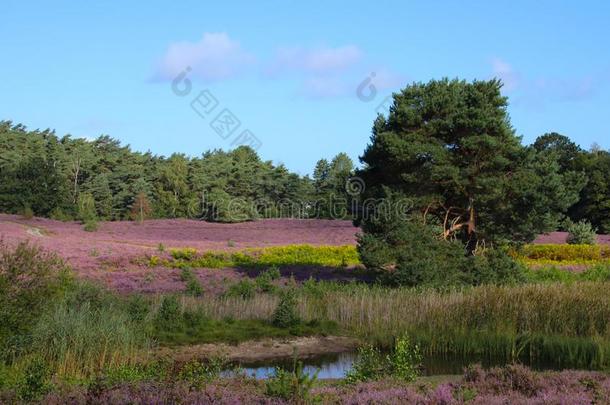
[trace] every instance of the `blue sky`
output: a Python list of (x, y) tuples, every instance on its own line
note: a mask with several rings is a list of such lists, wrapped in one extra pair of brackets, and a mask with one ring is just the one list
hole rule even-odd
[[(543, 132), (556, 131), (567, 135), (586, 148), (595, 142), (610, 149), (610, 126), (606, 125), (610, 106), (610, 4), (603, 1), (374, 1), (259, 1), (188, 1), (174, 2), (64, 1), (44, 2), (4, 0), (0, 9), (0, 119), (9, 119), (32, 128), (55, 128), (58, 134), (92, 138), (107, 133), (138, 150), (164, 154), (183, 152), (194, 156), (213, 148), (228, 149), (242, 130), (249, 130), (260, 142), (259, 155), (303, 174), (310, 173), (317, 159), (345, 151), (356, 161), (369, 139), (370, 129), (379, 106), (390, 93), (411, 82), (442, 78), (487, 79), (495, 76), (504, 79), (513, 126), (528, 144)], [(241, 124), (224, 140), (209, 124), (226, 107)], [(214, 99), (215, 110), (198, 116), (190, 105), (205, 89)], [(181, 97), (172, 90), (172, 80), (188, 66), (191, 92)], [(359, 94), (358, 86), (373, 75), (374, 98), (365, 82)]]

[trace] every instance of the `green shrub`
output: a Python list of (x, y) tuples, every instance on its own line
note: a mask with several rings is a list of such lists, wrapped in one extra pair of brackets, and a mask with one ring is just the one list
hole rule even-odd
[(396, 378), (408, 382), (414, 381), (419, 374), (422, 357), (417, 346), (412, 344), (407, 336), (403, 336), (396, 341), (393, 352), (386, 357), (390, 368), (389, 373)]
[(52, 210), (50, 214), (50, 218), (56, 220), (64, 222), (71, 221), (73, 218), (68, 214), (61, 208), (57, 207)]
[(597, 230), (588, 222), (583, 220), (576, 223), (570, 222), (567, 226), (568, 235), (567, 239), (567, 243), (573, 245), (593, 245), (597, 243)]
[(213, 358), (205, 362), (197, 360), (192, 360), (186, 363), (178, 373), (178, 380), (186, 382), (192, 389), (201, 389), (204, 384), (218, 378), (227, 364), (225, 360), (220, 358)]
[(296, 290), (292, 288), (288, 288), (281, 293), (279, 302), (273, 314), (272, 322), (275, 327), (286, 328), (292, 327), (300, 323), (300, 319), (297, 312)]
[(255, 280), (256, 287), (260, 292), (271, 293), (276, 291), (277, 287), (273, 283), (273, 281), (278, 280), (281, 276), (280, 272), (278, 268), (274, 266), (267, 270), (259, 274)]
[(79, 197), (77, 202), (78, 210), (78, 219), (86, 224), (90, 222), (94, 223), (97, 222), (97, 214), (94, 197), (89, 193), (82, 193)]
[(177, 297), (173, 295), (163, 297), (155, 319), (155, 325), (158, 330), (167, 331), (173, 331), (182, 329), (182, 309)]
[(40, 358), (37, 357), (31, 360), (24, 370), (22, 380), (18, 383), (17, 392), (19, 398), (25, 401), (31, 401), (39, 399), (50, 389), (50, 387), (47, 380), (50, 374), (46, 363)]
[(540, 244), (538, 245), (526, 245), (520, 251), (512, 253), (514, 256), (532, 263), (548, 261), (565, 262), (570, 262), (577, 263), (581, 261), (600, 261), (606, 259), (610, 259), (610, 246), (600, 245), (572, 245)]
[(197, 277), (190, 268), (183, 268), (181, 274), (181, 280), (186, 283), (186, 293), (193, 296), (202, 296), (204, 292), (201, 283)]
[(412, 344), (407, 336), (403, 336), (396, 340), (392, 351), (384, 357), (379, 349), (371, 345), (363, 346), (358, 349), (358, 358), (346, 376), (346, 382), (350, 384), (367, 381), (376, 380), (389, 376), (407, 382), (414, 381), (419, 374), (422, 358), (418, 346)]
[(134, 294), (128, 298), (126, 309), (127, 309), (127, 313), (132, 321), (137, 322), (141, 322), (145, 320), (150, 312), (151, 308), (150, 302), (142, 295), (138, 294)]
[(187, 261), (191, 260), (195, 257), (197, 253), (196, 249), (190, 248), (184, 248), (180, 249), (171, 249), (170, 253), (172, 257), (176, 260), (187, 260)]
[(89, 220), (85, 222), (83, 229), (87, 232), (96, 232), (98, 229), (98, 223), (94, 220)]
[(31, 207), (30, 206), (26, 206), (23, 208), (22, 215), (24, 219), (31, 219), (34, 217), (34, 213)]
[(302, 362), (298, 361), (295, 354), (292, 372), (280, 368), (276, 368), (273, 376), (268, 379), (265, 383), (266, 390), (266, 394), (272, 397), (278, 398), (295, 403), (309, 403), (310, 399), (310, 392), (317, 380), (319, 369), (311, 376), (304, 372)]
[(159, 243), (157, 249), (161, 253), (165, 251), (165, 247), (163, 243)]
[(0, 242), (0, 353), (5, 355), (19, 351), (23, 344), (27, 343), (29, 332), (45, 309), (59, 301), (71, 284), (70, 272), (64, 262), (54, 254), (46, 252), (37, 247), (26, 242), (22, 242), (12, 249)]
[(348, 384), (380, 379), (386, 374), (387, 368), (386, 360), (382, 355), (380, 350), (372, 345), (368, 345), (358, 348), (358, 356), (351, 369), (347, 374), (345, 379)]
[(244, 299), (250, 299), (254, 297), (256, 293), (256, 287), (254, 283), (248, 279), (242, 279), (236, 283), (232, 284), (228, 289), (225, 294), (225, 296), (230, 297), (236, 297)]

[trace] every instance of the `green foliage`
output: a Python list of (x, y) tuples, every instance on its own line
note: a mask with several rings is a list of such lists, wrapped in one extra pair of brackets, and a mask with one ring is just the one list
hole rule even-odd
[(27, 206), (23, 209), (22, 215), (24, 219), (31, 219), (34, 217), (34, 213), (31, 207)]
[(94, 220), (89, 220), (85, 222), (83, 229), (87, 232), (94, 232), (98, 230), (98, 223)]
[[(166, 157), (136, 152), (107, 136), (102, 136), (95, 140), (73, 139), (68, 136), (59, 138), (51, 131), (29, 131), (23, 126), (2, 120), (0, 127), (0, 212), (20, 213), (24, 206), (29, 206), (37, 216), (48, 216), (56, 209), (61, 209), (68, 215), (85, 221), (79, 213), (79, 196), (86, 194), (92, 197), (97, 218), (116, 220), (132, 218), (140, 221), (149, 216), (166, 218), (185, 217), (224, 221), (250, 220), (259, 217), (302, 216), (305, 208), (314, 205), (312, 180), (290, 173), (283, 165), (275, 166), (269, 161), (262, 161), (251, 148), (243, 146), (228, 152), (212, 150), (192, 159), (179, 153)], [(295, 207), (283, 210), (281, 204), (285, 201), (294, 202)]]
[(476, 255), (468, 254), (465, 246), (457, 240), (444, 240), (438, 233), (436, 228), (425, 224), (417, 217), (406, 220), (388, 217), (380, 217), (368, 222), (364, 228), (364, 234), (359, 238), (358, 247), (363, 264), (369, 269), (377, 272), (381, 281), (390, 285), (445, 287), (460, 285), (477, 285), (487, 283), (511, 283), (523, 281), (522, 267), (506, 254), (498, 249), (487, 249)]
[(247, 279), (242, 279), (236, 283), (232, 284), (228, 289), (225, 294), (225, 296), (230, 297), (237, 297), (243, 299), (249, 299), (253, 298), (256, 293), (256, 286), (251, 280)]
[(191, 389), (201, 389), (205, 384), (220, 376), (220, 373), (226, 368), (227, 364), (225, 360), (221, 358), (213, 358), (205, 362), (197, 360), (192, 360), (186, 363), (179, 372), (177, 378), (178, 380), (186, 382)]
[(168, 267), (181, 268), (187, 265), (191, 267), (202, 268), (249, 267), (257, 267), (278, 268), (283, 266), (300, 265), (332, 267), (344, 267), (348, 265), (356, 265), (360, 263), (356, 248), (350, 245), (339, 246), (286, 245), (262, 248), (252, 248), (237, 252), (209, 251), (200, 254), (193, 248), (171, 249), (172, 260), (162, 260), (158, 257), (148, 259), (149, 265), (154, 266), (161, 264)]
[(412, 344), (406, 335), (397, 339), (392, 351), (384, 357), (379, 348), (369, 345), (362, 346), (358, 350), (358, 358), (346, 376), (346, 382), (350, 384), (361, 382), (381, 379), (385, 377), (392, 377), (407, 382), (411, 382), (415, 380), (420, 373), (420, 369), (422, 357), (417, 346)]
[(264, 293), (272, 293), (276, 291), (277, 287), (273, 283), (273, 281), (278, 280), (281, 276), (279, 268), (274, 266), (262, 272), (256, 277), (255, 282), (257, 290)]
[(61, 297), (63, 293), (69, 286), (71, 281), (67, 267), (56, 255), (43, 251), (39, 248), (26, 242), (19, 243), (15, 248), (10, 248), (0, 242), (0, 355), (11, 357), (21, 350), (22, 346), (38, 318), (48, 306)]
[(372, 345), (366, 345), (358, 348), (358, 359), (353, 364), (351, 369), (347, 374), (345, 379), (347, 383), (352, 384), (360, 382), (380, 379), (381, 377), (385, 375), (386, 369), (385, 359), (381, 353), (380, 349), (375, 347)]
[(24, 370), (22, 380), (18, 382), (17, 393), (19, 398), (27, 402), (39, 399), (51, 388), (47, 380), (49, 376), (49, 371), (46, 363), (40, 358), (36, 357), (31, 360)]
[(419, 374), (422, 358), (417, 345), (413, 345), (407, 336), (404, 336), (397, 339), (393, 351), (386, 356), (387, 362), (389, 363), (390, 373), (395, 378), (408, 382), (414, 381)]
[(296, 351), (295, 352), (292, 372), (278, 367), (275, 370), (274, 375), (265, 381), (266, 392), (269, 396), (283, 399), (292, 403), (300, 404), (309, 403), (311, 397), (310, 392), (317, 380), (319, 370), (310, 376), (303, 371), (303, 366), (302, 362), (297, 360)]
[(181, 321), (182, 317), (182, 309), (177, 297), (173, 295), (163, 297), (163, 298), (155, 319), (155, 325), (157, 330), (180, 330), (183, 326)]
[(165, 247), (163, 243), (159, 243), (157, 247), (157, 251), (161, 253), (165, 251)]
[(289, 288), (282, 291), (280, 295), (280, 299), (272, 317), (272, 321), (273, 325), (283, 328), (287, 328), (295, 326), (301, 322), (297, 312), (297, 302), (296, 293), (293, 288)]
[(573, 245), (593, 245), (597, 243), (597, 230), (589, 223), (585, 221), (580, 221), (576, 223), (570, 222), (567, 227), (568, 234), (567, 243)]
[(204, 292), (200, 282), (197, 277), (190, 268), (183, 268), (181, 272), (181, 280), (186, 283), (186, 290), (187, 294), (195, 296), (202, 296)]
[[(536, 149), (522, 146), (510, 123), (507, 110), (507, 99), (501, 95), (502, 84), (498, 80), (470, 82), (444, 79), (421, 83), (415, 83), (396, 93), (388, 117), (379, 116), (374, 125), (371, 140), (362, 157), (365, 168), (356, 174), (364, 180), (367, 187), (362, 199), (385, 198), (389, 190), (400, 198), (408, 198), (414, 211), (426, 217), (428, 222), (440, 227), (446, 237), (454, 237), (468, 244), (468, 249), (473, 251), (478, 241), (496, 242), (517, 241), (531, 241), (542, 232), (555, 230), (565, 211), (578, 200), (578, 194), (584, 183), (565, 178), (559, 171), (559, 166), (554, 158), (537, 153)], [(367, 222), (367, 211), (362, 209), (360, 221)]]
[(95, 206), (95, 201), (92, 195), (88, 193), (82, 193), (78, 199), (78, 217), (82, 222), (86, 224), (89, 222), (97, 222), (97, 212)]
[(170, 252), (172, 256), (175, 260), (190, 260), (194, 258), (197, 252), (195, 249), (191, 248), (185, 248), (181, 249), (172, 249)]

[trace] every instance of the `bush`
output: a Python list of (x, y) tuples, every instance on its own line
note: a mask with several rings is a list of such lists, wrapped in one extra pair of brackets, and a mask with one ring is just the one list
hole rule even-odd
[(567, 243), (573, 245), (593, 245), (597, 243), (597, 230), (588, 222), (583, 220), (576, 223), (570, 222), (567, 226), (568, 235), (567, 239)]
[(526, 245), (520, 252), (514, 253), (520, 257), (530, 260), (543, 261), (593, 261), (601, 260), (605, 258), (610, 258), (610, 247), (599, 245), (568, 245), (546, 244), (538, 245)]
[(32, 401), (38, 399), (50, 389), (47, 379), (49, 375), (49, 371), (47, 366), (43, 360), (39, 358), (34, 358), (26, 367), (21, 381), (18, 383), (17, 392), (19, 398), (25, 401)]
[(18, 347), (8, 348), (5, 344), (9, 341), (14, 344), (26, 342), (20, 336), (25, 338), (43, 311), (59, 299), (67, 289), (71, 282), (68, 267), (54, 254), (45, 252), (39, 248), (26, 242), (19, 243), (15, 248), (9, 248), (0, 241), (0, 350), (5, 353), (14, 351)]
[(230, 297), (236, 297), (244, 299), (250, 299), (254, 297), (256, 292), (256, 288), (253, 282), (248, 279), (243, 279), (238, 282), (231, 285), (225, 294), (225, 296)]
[(362, 261), (367, 268), (376, 272), (380, 281), (386, 284), (397, 286), (427, 286), (436, 288), (459, 285), (477, 285), (487, 283), (503, 284), (523, 280), (523, 268), (501, 250), (486, 249), (483, 254), (475, 255), (467, 254), (465, 246), (457, 241), (443, 239), (436, 228), (423, 224), (418, 218), (406, 221), (395, 221), (378, 232), (369, 232), (360, 237), (358, 248)]
[(180, 249), (171, 249), (170, 253), (172, 257), (176, 260), (184, 260), (188, 261), (193, 259), (196, 255), (197, 253), (196, 249), (192, 248), (184, 248)]
[(300, 319), (297, 313), (296, 291), (292, 288), (289, 288), (281, 293), (279, 302), (274, 312), (272, 320), (273, 325), (282, 328), (287, 328), (295, 326), (300, 323)]
[(155, 319), (155, 325), (158, 330), (165, 331), (171, 331), (180, 330), (182, 327), (182, 313), (181, 306), (176, 296), (170, 295), (172, 296), (165, 296), (162, 301)]
[(272, 397), (280, 398), (293, 403), (309, 403), (310, 397), (310, 392), (317, 380), (318, 370), (311, 376), (304, 372), (302, 362), (298, 361), (295, 354), (292, 373), (281, 368), (276, 368), (273, 376), (268, 379), (265, 384), (266, 388), (266, 394)]
[(379, 349), (372, 345), (369, 345), (358, 348), (358, 357), (352, 366), (352, 369), (346, 374), (346, 382), (349, 384), (354, 384), (360, 382), (380, 379), (380, 378), (386, 374), (386, 362)]
[(204, 362), (197, 360), (191, 360), (184, 365), (178, 374), (178, 380), (186, 382), (192, 389), (201, 389), (204, 384), (220, 376), (220, 374), (226, 366), (226, 360), (219, 358), (213, 358), (208, 361)]
[(50, 218), (56, 220), (64, 222), (71, 221), (72, 217), (66, 213), (65, 212), (62, 208), (58, 207), (57, 207), (52, 210), (50, 214)]
[(31, 219), (34, 217), (34, 213), (31, 207), (29, 206), (25, 206), (23, 210), (22, 215), (24, 219)]
[(98, 230), (98, 225), (97, 221), (93, 220), (87, 220), (89, 221), (85, 222), (83, 229), (87, 232), (94, 232)]
[(256, 279), (255, 282), (257, 288), (260, 292), (271, 293), (276, 291), (276, 287), (273, 283), (273, 281), (278, 280), (281, 276), (280, 272), (278, 268), (274, 266), (267, 270), (259, 274)]
[(395, 341), (394, 348), (389, 354), (384, 357), (379, 349), (371, 345), (358, 348), (358, 358), (346, 376), (346, 382), (350, 384), (367, 381), (376, 380), (386, 377), (392, 377), (407, 382), (413, 382), (419, 374), (422, 358), (418, 346), (412, 344), (407, 336), (403, 336)]
[(190, 295), (197, 296), (202, 296), (204, 292), (200, 282), (197, 277), (190, 268), (184, 268), (181, 273), (181, 280), (186, 283), (186, 293)]
[(386, 357), (390, 367), (389, 371), (392, 376), (406, 382), (414, 381), (419, 374), (419, 369), (422, 358), (417, 345), (412, 345), (408, 337), (404, 336), (396, 341), (393, 352)]

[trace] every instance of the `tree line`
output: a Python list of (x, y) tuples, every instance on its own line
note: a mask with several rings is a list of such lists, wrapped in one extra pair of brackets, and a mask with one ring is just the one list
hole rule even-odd
[(318, 218), (357, 218), (361, 213), (353, 211), (354, 196), (346, 192), (346, 181), (355, 175), (364, 181), (366, 189), (357, 199), (385, 197), (387, 192), (407, 195), (428, 218), (435, 218), (446, 236), (476, 230), (479, 235), (498, 232), (527, 239), (539, 230), (561, 227), (565, 217), (575, 222), (586, 220), (603, 233), (610, 233), (610, 152), (595, 146), (588, 150), (581, 148), (566, 136), (555, 133), (543, 134), (531, 145), (524, 146), (510, 124), (506, 110), (507, 100), (500, 95), (501, 82), (468, 83), (446, 80), (408, 86), (394, 97), (394, 104), (387, 117), (379, 116), (373, 127), (372, 141), (361, 157), (362, 169), (356, 171), (352, 160), (343, 152), (330, 159), (319, 159), (310, 178), (292, 173), (285, 166), (262, 160), (253, 149), (243, 146), (230, 151), (212, 150), (195, 157), (175, 153), (168, 157), (134, 151), (117, 140), (105, 135), (93, 140), (56, 135), (52, 130), (29, 130), (23, 125), (0, 120), (0, 212), (23, 213), (64, 220), (115, 220), (157, 218), (192, 218), (226, 222), (279, 217)]
[[(220, 221), (237, 221), (277, 217), (330, 217), (333, 196), (343, 195), (343, 185), (354, 168), (353, 161), (343, 152), (330, 160), (322, 159), (317, 163), (313, 178), (292, 173), (285, 166), (262, 160), (253, 149), (243, 146), (228, 152), (220, 150), (207, 151), (197, 158), (175, 153), (168, 157), (133, 151), (109, 136), (101, 136), (93, 141), (67, 135), (60, 138), (51, 130), (28, 130), (25, 126), (2, 120), (0, 124), (0, 212), (13, 213), (29, 212), (33, 215), (63, 220), (77, 219), (82, 221), (160, 218), (193, 218)], [(346, 215), (346, 211), (339, 210), (339, 217)]]

